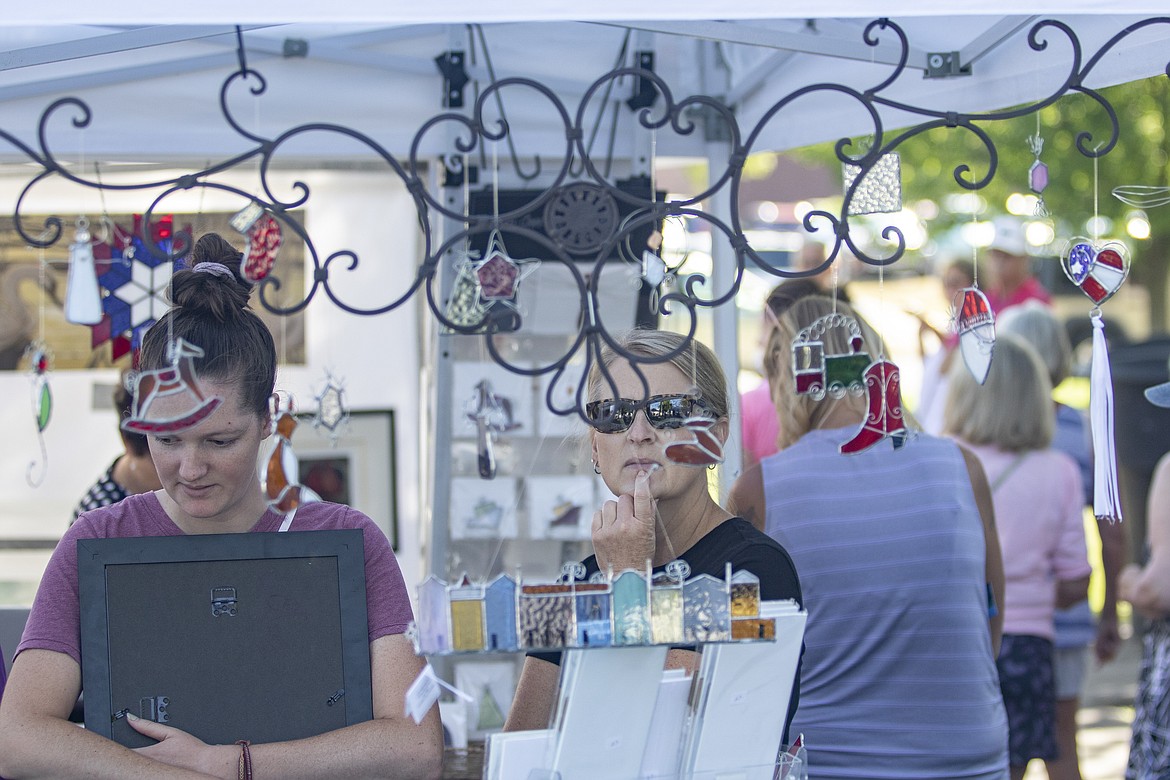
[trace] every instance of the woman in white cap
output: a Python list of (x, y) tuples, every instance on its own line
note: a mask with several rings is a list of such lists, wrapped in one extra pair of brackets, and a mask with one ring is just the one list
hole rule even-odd
[(984, 291), (992, 310), (998, 313), (1009, 307), (1034, 299), (1047, 304), (1051, 302), (1050, 293), (1031, 275), (1024, 225), (1017, 217), (1001, 216), (993, 220), (995, 231), (993, 239), (986, 252), (992, 277), (990, 287)]

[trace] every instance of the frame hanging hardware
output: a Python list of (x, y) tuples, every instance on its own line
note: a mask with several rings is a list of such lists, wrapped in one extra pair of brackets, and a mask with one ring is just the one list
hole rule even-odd
[(924, 78), (946, 78), (960, 76), (968, 76), (972, 75), (971, 65), (964, 65), (961, 61), (961, 54), (957, 51), (949, 52), (931, 52), (927, 54), (927, 67), (924, 73)]
[[(633, 95), (625, 102), (632, 112), (653, 106), (658, 97), (658, 91), (653, 82), (639, 76), (635, 81)], [(654, 72), (655, 55), (653, 51), (636, 51), (635, 56), (636, 67), (647, 71)]]
[(287, 38), (283, 40), (282, 49), (282, 55), (286, 58), (306, 58), (308, 55), (309, 45), (307, 40), (298, 38)]
[(463, 89), (470, 79), (465, 69), (465, 52), (461, 50), (449, 50), (436, 57), (434, 61), (444, 79), (444, 89), (445, 93), (444, 106), (448, 108), (462, 108), (464, 103)]

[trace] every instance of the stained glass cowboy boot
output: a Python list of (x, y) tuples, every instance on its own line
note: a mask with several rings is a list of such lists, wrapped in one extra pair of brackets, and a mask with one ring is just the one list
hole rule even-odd
[[(208, 417), (223, 400), (214, 396), (204, 396), (198, 382), (193, 361), (204, 354), (202, 349), (180, 338), (171, 345), (172, 366), (139, 373), (135, 380), (134, 402), (131, 416), (122, 421), (121, 428), (129, 432), (144, 434), (153, 434), (173, 432), (192, 427)], [(159, 418), (150, 416), (150, 408), (157, 398), (180, 394), (189, 394), (194, 405), (180, 416)]]
[(877, 360), (870, 364), (863, 373), (868, 402), (866, 417), (860, 430), (848, 441), (839, 446), (839, 451), (844, 454), (854, 454), (866, 451), (885, 438), (893, 438), (895, 448), (901, 447), (905, 440), (907, 432), (900, 397), (900, 375), (898, 367), (894, 363), (884, 360)]

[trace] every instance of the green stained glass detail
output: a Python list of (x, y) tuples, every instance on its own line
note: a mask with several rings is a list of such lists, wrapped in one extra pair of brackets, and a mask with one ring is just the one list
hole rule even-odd
[(52, 398), (50, 388), (48, 382), (42, 382), (40, 386), (37, 411), (37, 421), (38, 431), (43, 432), (46, 428), (50, 420), (52, 408)]
[(856, 354), (829, 356), (825, 358), (825, 387), (829, 393), (839, 397), (850, 388), (861, 390), (864, 386), (863, 373), (872, 361), (867, 353), (861, 352)]

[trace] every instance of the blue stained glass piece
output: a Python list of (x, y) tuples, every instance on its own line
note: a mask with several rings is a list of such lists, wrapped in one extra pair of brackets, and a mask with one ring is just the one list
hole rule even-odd
[(644, 578), (634, 571), (624, 571), (613, 583), (614, 637), (612, 642), (616, 645), (638, 645), (650, 643), (650, 626), (647, 596), (647, 586)]
[(1089, 244), (1083, 243), (1078, 243), (1071, 248), (1069, 256), (1069, 268), (1074, 283), (1080, 285), (1088, 275), (1092, 267), (1095, 256), (1095, 252)]
[(108, 270), (98, 276), (98, 280), (101, 286), (111, 291), (116, 290), (130, 281), (132, 276), (130, 264), (126, 263), (119, 259), (112, 259), (108, 264)]
[(131, 315), (131, 306), (115, 296), (107, 296), (103, 302), (103, 308), (111, 317), (111, 335), (120, 335), (132, 328)]
[(576, 639), (577, 645), (590, 647), (607, 646), (612, 645), (612, 630), (610, 620), (610, 595), (608, 591), (576, 596), (576, 617), (577, 626)]
[(513, 651), (518, 649), (518, 638), (516, 620), (516, 582), (506, 575), (500, 575), (486, 588), (485, 595), (486, 623), (486, 649), (491, 650), (502, 650)]
[(141, 324), (133, 329), (131, 339), (132, 347), (136, 350), (140, 348), (143, 337), (149, 328), (154, 324), (155, 320), (153, 319)]

